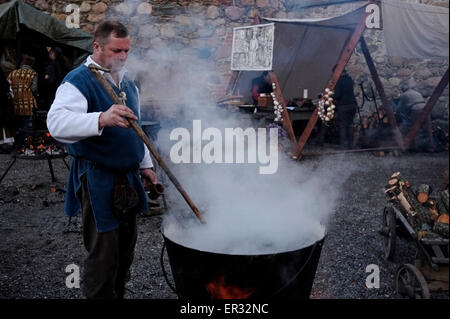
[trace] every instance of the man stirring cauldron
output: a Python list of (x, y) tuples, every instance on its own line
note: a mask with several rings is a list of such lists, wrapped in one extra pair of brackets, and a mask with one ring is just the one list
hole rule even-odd
[[(87, 62), (69, 73), (57, 90), (55, 99), (48, 114), (47, 123), (51, 135), (56, 139), (67, 144), (68, 153), (73, 157), (66, 193), (65, 213), (70, 216), (75, 216), (81, 209), (84, 245), (88, 253), (84, 266), (83, 281), (83, 290), (86, 298), (123, 298), (127, 274), (132, 263), (137, 236), (136, 227), (136, 213), (148, 210), (147, 201), (144, 187), (157, 182), (149, 152), (130, 125), (127, 119), (139, 120), (139, 92), (135, 85), (126, 75), (125, 63), (130, 47), (130, 40), (127, 29), (120, 22), (106, 21), (99, 24), (94, 34), (93, 55), (87, 58)], [(116, 94), (126, 98), (126, 106), (114, 104), (104, 88), (88, 67), (93, 65), (101, 69), (109, 69), (110, 73), (99, 71), (111, 84)]]

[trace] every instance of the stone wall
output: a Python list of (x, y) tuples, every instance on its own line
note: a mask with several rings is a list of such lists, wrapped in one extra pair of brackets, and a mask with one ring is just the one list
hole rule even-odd
[[(26, 2), (64, 21), (74, 12), (66, 12), (67, 4), (76, 4), (80, 10), (79, 28), (91, 33), (100, 20), (107, 18), (120, 20), (130, 28), (133, 40), (134, 55), (148, 62), (160, 72), (168, 71), (173, 64), (186, 63), (210, 70), (203, 82), (216, 97), (222, 95), (230, 77), (230, 61), (232, 37), (232, 28), (251, 24), (255, 16), (283, 18), (302, 18), (321, 17), (345, 13), (360, 6), (363, 2), (307, 8), (298, 8), (294, 5), (295, 1), (285, 0), (131, 0), (124, 1), (116, 0), (91, 1), (81, 0), (63, 1), (59, 0), (27, 0)], [(430, 95), (448, 66), (448, 59), (430, 60), (387, 58), (382, 31), (366, 30), (365, 37), (388, 96), (393, 98), (399, 95), (399, 85), (411, 77), (415, 78), (421, 92), (426, 96)], [(357, 83), (363, 81), (367, 87), (371, 83), (370, 74), (360, 49), (356, 48), (347, 68)], [(449, 8), (449, 0), (404, 0), (411, 2), (420, 2)], [(439, 101), (437, 109), (446, 111), (448, 117), (448, 87)], [(361, 91), (357, 85), (355, 91), (361, 103)]]

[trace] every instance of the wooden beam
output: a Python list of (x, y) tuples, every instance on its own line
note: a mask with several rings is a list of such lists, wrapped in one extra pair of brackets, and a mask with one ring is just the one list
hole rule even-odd
[(447, 86), (449, 81), (449, 69), (448, 67), (445, 73), (437, 86), (428, 100), (424, 108), (410, 130), (405, 139), (404, 144), (406, 150), (410, 144), (417, 134), (420, 128), (427, 117), (431, 111), (442, 93)]
[(225, 97), (233, 94), (237, 84), (239, 77), (241, 71), (233, 71), (230, 78), (225, 94)]
[[(354, 50), (366, 27), (365, 23), (367, 18), (370, 13), (365, 13), (353, 33), (343, 50), (339, 59), (336, 67), (331, 77), (326, 86), (326, 88), (333, 90), (343, 71), (353, 53)], [(301, 159), (301, 153), (305, 146), (317, 122), (318, 118), (318, 105), (317, 105), (300, 138), (298, 142), (297, 147), (293, 155), (293, 159)]]
[(352, 153), (372, 152), (383, 151), (395, 151), (399, 149), (398, 147), (392, 147), (389, 146), (385, 147), (372, 148), (362, 149), (358, 149), (342, 150), (336, 151), (322, 152), (318, 152), (308, 153), (302, 154), (302, 157), (312, 157), (319, 156), (332, 155), (336, 155)]
[(401, 150), (404, 151), (405, 149), (402, 135), (398, 127), (394, 114), (392, 110), (391, 105), (387, 98), (382, 84), (375, 66), (372, 59), (366, 43), (364, 37), (361, 37), (360, 41), (361, 47), (363, 53), (370, 72), (382, 102), (383, 107), (388, 117), (391, 128), (394, 134), (394, 137)]
[(294, 144), (294, 148), (297, 143), (297, 142), (290, 118), (287, 108), (286, 109), (287, 104), (286, 100), (283, 95), (280, 87), (278, 78), (272, 70), (269, 74), (270, 82), (275, 84), (275, 88), (274, 92), (278, 101), (279, 101), (283, 108), (283, 125), (289, 136), (289, 137)]

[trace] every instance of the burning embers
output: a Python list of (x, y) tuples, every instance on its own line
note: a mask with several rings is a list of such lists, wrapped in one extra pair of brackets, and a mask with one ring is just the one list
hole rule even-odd
[(49, 132), (47, 132), (37, 135), (38, 134), (30, 135), (25, 138), (23, 146), (18, 149), (17, 154), (21, 156), (39, 156), (48, 155), (53, 156), (60, 155), (65, 153), (64, 147), (52, 138)]
[(206, 285), (206, 289), (210, 295), (212, 299), (246, 299), (250, 297), (254, 292), (257, 288), (243, 288), (233, 285), (226, 283), (225, 276), (220, 276), (214, 280), (210, 282)]

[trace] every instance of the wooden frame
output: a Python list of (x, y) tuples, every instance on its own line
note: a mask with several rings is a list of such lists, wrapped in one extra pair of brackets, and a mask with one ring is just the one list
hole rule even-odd
[[(326, 88), (333, 90), (343, 71), (353, 53), (354, 50), (366, 27), (365, 22), (370, 13), (365, 13), (362, 18), (351, 37), (344, 48), (339, 59), (336, 67), (331, 77), (326, 86)], [(317, 105), (314, 111), (298, 142), (298, 144), (293, 155), (293, 159), (301, 159), (301, 154), (312, 132), (312, 131), (318, 120), (318, 107)]]

